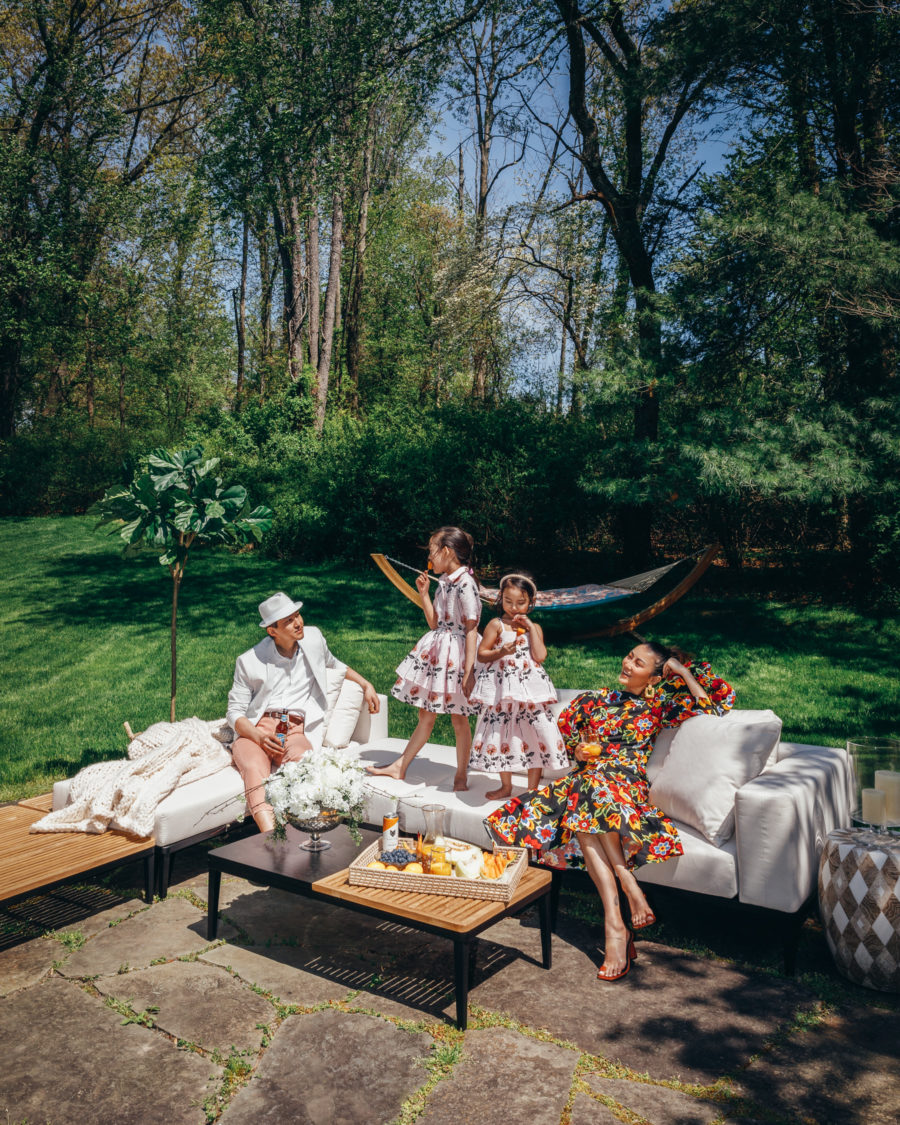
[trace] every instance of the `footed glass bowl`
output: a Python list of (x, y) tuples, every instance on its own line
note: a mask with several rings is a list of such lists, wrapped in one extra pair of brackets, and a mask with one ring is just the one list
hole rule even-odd
[(320, 839), (321, 834), (331, 831), (339, 826), (344, 815), (334, 810), (322, 809), (316, 817), (308, 819), (300, 819), (286, 813), (286, 820), (291, 826), (309, 834), (310, 839), (299, 845), (300, 849), (317, 852), (331, 848), (331, 843)]

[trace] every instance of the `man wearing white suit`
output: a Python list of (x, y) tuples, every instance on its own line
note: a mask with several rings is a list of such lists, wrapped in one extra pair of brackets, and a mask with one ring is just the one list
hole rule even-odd
[[(321, 745), (326, 707), (326, 669), (343, 670), (347, 679), (360, 684), (370, 713), (379, 711), (379, 700), (372, 684), (332, 655), (319, 629), (305, 626), (300, 611), (303, 602), (295, 602), (281, 591), (259, 604), (260, 628), (265, 628), (269, 636), (237, 658), (233, 683), (228, 699), (227, 719), (237, 736), (232, 748), (233, 759), (243, 778), (248, 806), (260, 831), (267, 832), (276, 827), (272, 808), (265, 800), (264, 785), (273, 768), (288, 760), (299, 760), (312, 745)], [(288, 731), (283, 743), (275, 734), (277, 724), (284, 713), (288, 716)]]

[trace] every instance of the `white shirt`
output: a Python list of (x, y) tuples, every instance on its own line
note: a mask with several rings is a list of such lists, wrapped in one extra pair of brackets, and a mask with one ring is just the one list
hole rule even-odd
[(295, 714), (304, 715), (308, 702), (311, 675), (308, 661), (299, 646), (293, 657), (285, 657), (276, 649), (271, 661), (272, 672), (266, 679), (271, 694), (267, 706), (268, 711), (285, 711)]
[[(296, 654), (289, 661), (280, 656), (270, 636), (237, 658), (233, 684), (228, 698), (227, 721), (233, 728), (238, 717), (245, 717), (255, 724), (263, 713), (290, 702), (289, 711), (305, 714), (305, 733), (314, 746), (321, 743), (326, 707), (326, 669), (346, 673), (346, 666), (331, 653), (320, 631), (313, 626), (306, 626)], [(281, 689), (289, 685), (290, 695), (284, 696)]]

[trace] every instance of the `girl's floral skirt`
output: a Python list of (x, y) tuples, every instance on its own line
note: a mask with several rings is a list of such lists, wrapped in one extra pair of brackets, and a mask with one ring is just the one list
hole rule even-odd
[(477, 714), (479, 707), (469, 703), (463, 692), (465, 653), (465, 637), (464, 632), (443, 628), (426, 633), (397, 668), (397, 679), (390, 693), (400, 701), (434, 713), (470, 715)]
[(547, 706), (534, 703), (506, 702), (498, 706), (482, 709), (476, 729), (469, 761), (470, 769), (487, 772), (521, 772), (534, 768), (557, 771), (568, 767), (570, 763), (555, 721)]
[(661, 862), (684, 853), (673, 822), (649, 802), (649, 785), (643, 772), (616, 761), (607, 760), (601, 765), (583, 767), (561, 779), (512, 799), (485, 819), (486, 828), (498, 841), (511, 845), (528, 847), (541, 852), (538, 861), (550, 867), (584, 869), (585, 863), (575, 833), (602, 834), (613, 831), (619, 833), (628, 868), (634, 868), (650, 862)]

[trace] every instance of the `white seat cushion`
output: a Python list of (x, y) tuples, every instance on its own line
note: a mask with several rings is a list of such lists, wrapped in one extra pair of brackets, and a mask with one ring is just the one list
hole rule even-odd
[(228, 766), (207, 778), (177, 787), (157, 808), (154, 829), (154, 837), (158, 846), (168, 846), (201, 833), (225, 826), (247, 812), (241, 775), (235, 767)]
[[(469, 787), (467, 791), (454, 793), (452, 788), (457, 756), (453, 747), (427, 743), (412, 762), (404, 781), (375, 776), (371, 780), (365, 807), (365, 821), (380, 826), (382, 817), (394, 809), (396, 798), (400, 797), (399, 812), (401, 833), (412, 836), (426, 828), (421, 807), (426, 804), (439, 804), (445, 806), (444, 831), (447, 835), (489, 848), (492, 842), (483, 823), (485, 817), (506, 802), (500, 800), (490, 801), (484, 796), (487, 790), (497, 786), (497, 776), (473, 772), (469, 774)], [(360, 757), (364, 762), (379, 766), (387, 765), (398, 757), (406, 746), (406, 739), (383, 738), (362, 747)], [(526, 789), (525, 776), (513, 775), (514, 792)]]
[[(180, 841), (229, 824), (246, 812), (242, 779), (237, 769), (232, 766), (226, 766), (207, 777), (178, 787), (157, 806), (153, 834), (157, 846), (169, 846)], [(70, 780), (64, 780), (53, 784), (53, 808), (63, 808), (68, 800)]]

